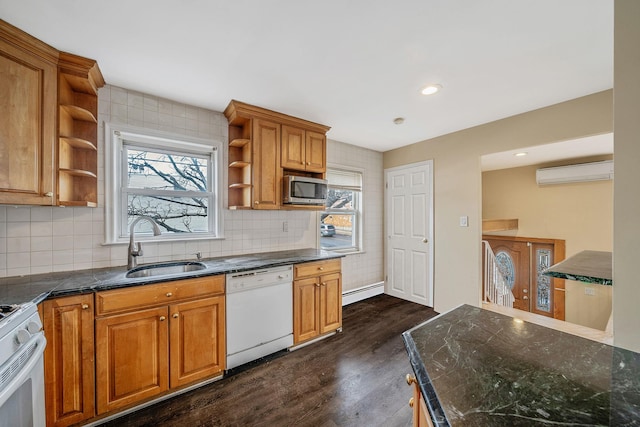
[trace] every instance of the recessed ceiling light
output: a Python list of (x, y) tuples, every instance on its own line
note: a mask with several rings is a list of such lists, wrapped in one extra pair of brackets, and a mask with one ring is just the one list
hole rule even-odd
[(431, 95), (437, 93), (441, 88), (442, 90), (442, 86), (438, 84), (432, 84), (425, 86), (420, 92), (424, 95)]
[(401, 117), (398, 117), (393, 120), (394, 125), (395, 124), (398, 125), (403, 124), (405, 119)]
[(518, 157), (522, 157), (527, 155), (529, 153), (525, 152), (517, 152), (519, 153), (515, 153), (514, 156)]

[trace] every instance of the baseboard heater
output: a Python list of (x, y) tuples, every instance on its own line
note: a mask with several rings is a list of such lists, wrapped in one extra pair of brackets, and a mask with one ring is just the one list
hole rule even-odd
[(384, 293), (384, 282), (379, 282), (343, 292), (342, 297), (342, 305), (344, 306)]

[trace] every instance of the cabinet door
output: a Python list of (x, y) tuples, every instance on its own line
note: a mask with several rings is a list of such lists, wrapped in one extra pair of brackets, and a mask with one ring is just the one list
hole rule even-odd
[(94, 416), (95, 377), (94, 362), (93, 294), (68, 297), (44, 301), (42, 315), (45, 334), (47, 341), (44, 357), (45, 371), (45, 393), (47, 426), (66, 426), (77, 423)]
[(171, 388), (179, 386), (220, 373), (225, 369), (225, 296), (218, 296), (190, 302), (181, 303), (170, 306), (170, 384)]
[(320, 304), (320, 295), (317, 289), (319, 286), (318, 277), (298, 280), (294, 280), (294, 298), (293, 302), (294, 314), (294, 343), (299, 343), (318, 336), (320, 332), (319, 316)]
[(3, 33), (0, 34), (0, 204), (55, 205), (54, 188), (54, 145), (56, 141), (57, 71), (56, 65), (18, 48), (2, 39)]
[(255, 119), (253, 125), (253, 168), (252, 185), (253, 191), (252, 196), (254, 209), (278, 209), (281, 204), (281, 192), (282, 170), (280, 167), (280, 125), (274, 122), (270, 122), (265, 120)]
[(97, 413), (101, 414), (161, 393), (168, 389), (168, 306), (158, 308), (143, 310), (127, 314), (117, 315), (96, 319)]
[(326, 171), (326, 136), (322, 133), (307, 131), (306, 134), (305, 152), (306, 156), (306, 170), (310, 172), (325, 173)]
[(305, 131), (298, 128), (282, 125), (282, 132), (281, 155), (281, 167), (287, 169), (300, 170), (304, 171), (306, 169), (305, 154)]
[(320, 320), (320, 334), (335, 330), (341, 327), (342, 315), (342, 305), (341, 276), (340, 272), (328, 275), (324, 275), (320, 277), (320, 283), (321, 285), (319, 289), (321, 294), (320, 299), (321, 303)]

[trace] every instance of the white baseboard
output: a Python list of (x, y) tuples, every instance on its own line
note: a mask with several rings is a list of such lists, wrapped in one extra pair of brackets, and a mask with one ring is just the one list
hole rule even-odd
[(380, 282), (350, 290), (343, 292), (342, 297), (342, 305), (344, 306), (384, 293), (384, 282)]

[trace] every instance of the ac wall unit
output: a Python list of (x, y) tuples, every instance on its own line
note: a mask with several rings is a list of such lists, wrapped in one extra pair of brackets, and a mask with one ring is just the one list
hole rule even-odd
[(584, 182), (613, 179), (614, 173), (613, 160), (578, 164), (557, 167), (543, 168), (536, 170), (536, 181), (538, 185), (544, 185), (570, 183)]

